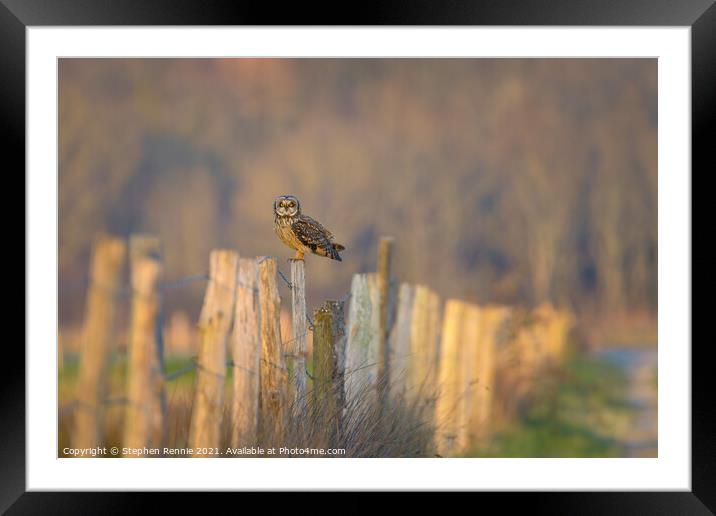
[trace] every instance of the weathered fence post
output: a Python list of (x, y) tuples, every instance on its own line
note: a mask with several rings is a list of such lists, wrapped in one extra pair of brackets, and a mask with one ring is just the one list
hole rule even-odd
[(390, 335), (390, 369), (389, 376), (391, 380), (389, 392), (392, 398), (397, 399), (406, 395), (408, 386), (408, 372), (409, 364), (416, 358), (411, 356), (412, 338), (412, 328), (415, 288), (411, 285), (402, 282), (398, 290), (396, 316)]
[(326, 306), (332, 311), (333, 335), (333, 388), (337, 402), (336, 419), (337, 417), (337, 427), (340, 431), (342, 424), (343, 413), (345, 406), (345, 371), (346, 349), (345, 310), (343, 301), (327, 301)]
[(106, 389), (106, 374), (107, 358), (114, 335), (114, 327), (117, 300), (126, 252), (125, 242), (120, 239), (101, 235), (94, 244), (90, 273), (90, 280), (82, 344), (80, 369), (76, 393), (77, 406), (74, 417), (73, 447), (86, 448), (98, 446), (102, 441), (102, 404)]
[(526, 383), (531, 383), (533, 374), (542, 366), (551, 360), (550, 347), (550, 328), (555, 315), (555, 311), (552, 305), (548, 303), (544, 303), (534, 309), (531, 313), (529, 319), (530, 324), (527, 329), (532, 341), (532, 348), (531, 349), (532, 355), (527, 363), (525, 378), (530, 380)]
[(390, 308), (391, 266), (394, 243), (394, 237), (381, 237), (379, 246), (378, 267), (379, 302), (379, 323), (378, 344), (380, 360), (378, 370), (378, 394), (381, 405), (385, 407), (390, 384), (390, 348), (388, 334), (390, 330), (389, 324)]
[(318, 427), (328, 429), (330, 425), (329, 419), (331, 414), (335, 414), (337, 407), (332, 391), (333, 383), (333, 315), (331, 310), (324, 305), (314, 312), (313, 353), (313, 413)]
[(260, 378), (260, 421), (261, 431), (266, 434), (269, 439), (276, 439), (280, 438), (284, 423), (284, 412), (286, 407), (287, 387), (287, 375), (280, 329), (280, 298), (276, 280), (277, 270), (276, 258), (271, 257), (264, 257), (259, 260), (259, 294), (260, 316), (261, 355)]
[(544, 328), (541, 336), (543, 341), (540, 344), (540, 349), (544, 356), (544, 361), (558, 362), (562, 357), (566, 346), (571, 325), (571, 315), (568, 311), (555, 309), (551, 304), (543, 304), (534, 309), (534, 316)]
[(433, 408), (437, 393), (437, 383), (440, 352), (441, 314), (441, 301), (439, 296), (429, 288), (423, 285), (418, 285), (414, 287), (413, 302), (413, 309), (411, 325), (411, 338), (410, 358), (408, 362), (407, 383), (407, 390), (410, 396), (420, 398), (431, 401)]
[(292, 318), (292, 345), (285, 351), (292, 357), (293, 393), (293, 406), (300, 413), (302, 407), (305, 406), (306, 386), (307, 320), (305, 289), (305, 260), (290, 259), (291, 267)]
[(553, 345), (550, 350), (555, 360), (559, 361), (563, 359), (569, 343), (570, 332), (572, 331), (574, 320), (572, 313), (567, 309), (559, 309), (556, 315), (553, 331), (554, 331)]
[(235, 448), (255, 445), (257, 437), (259, 411), (259, 388), (261, 345), (259, 329), (258, 264), (256, 259), (242, 259), (238, 263), (238, 282), (236, 296), (234, 324), (230, 344), (233, 372), (233, 393), (231, 415), (232, 427), (231, 446)]
[(212, 450), (205, 449), (217, 448), (220, 443), (220, 433), (223, 414), (224, 382), (226, 371), (226, 344), (233, 317), (238, 264), (238, 255), (235, 251), (215, 250), (210, 253), (210, 263), (209, 280), (199, 320), (200, 346), (198, 361), (196, 386), (189, 437), (189, 447), (194, 449), (193, 456), (204, 456), (211, 455)]
[(393, 397), (404, 396), (407, 401), (416, 402), (420, 401), (420, 407), (426, 408), (432, 404), (432, 411), (427, 419), (432, 419), (436, 394), (437, 369), (439, 360), (440, 312), (440, 298), (430, 289), (423, 285), (411, 285), (403, 283), (399, 288), (395, 321), (390, 334), (391, 360), (390, 364), (391, 392)]
[(335, 441), (340, 433), (344, 405), (343, 392), (343, 376), (344, 344), (343, 303), (335, 301), (327, 301), (324, 306), (314, 312), (313, 393), (313, 410), (319, 424), (328, 430), (328, 437), (330, 441)]
[(473, 401), (470, 411), (468, 432), (470, 441), (479, 444), (490, 435), (495, 426), (493, 420), (495, 412), (494, 407), (498, 347), (504, 344), (507, 324), (512, 314), (511, 308), (499, 306), (489, 306), (481, 309), (482, 315), (481, 328), (476, 353), (475, 375), (476, 387), (473, 394)]
[(443, 323), (438, 380), (439, 388), (439, 395), (436, 403), (435, 414), (436, 431), (435, 436), (438, 454), (442, 456), (449, 456), (456, 450), (461, 405), (460, 401), (462, 380), (461, 368), (463, 335), (463, 323), (465, 307), (461, 301), (450, 299), (446, 303)]
[(515, 418), (520, 406), (527, 399), (538, 376), (543, 367), (551, 361), (549, 348), (550, 342), (549, 333), (553, 312), (551, 305), (543, 305), (534, 310), (522, 313), (516, 320), (514, 337), (500, 354), (500, 373), (499, 378), (501, 419), (505, 422)]
[(378, 376), (378, 364), (380, 360), (379, 335), (379, 295), (377, 275), (373, 274), (355, 274), (352, 280), (347, 332), (345, 367), (345, 392), (346, 402), (349, 406), (362, 392), (369, 388), (375, 388), (375, 383)]
[(460, 396), (458, 413), (457, 434), (455, 442), (455, 452), (463, 452), (468, 448), (471, 438), (471, 419), (473, 415), (473, 411), (476, 407), (476, 393), (480, 387), (479, 383), (482, 379), (478, 375), (478, 363), (480, 359), (481, 335), (484, 323), (482, 309), (475, 305), (466, 303), (464, 307), (460, 365), (460, 383), (459, 388)]
[(162, 446), (166, 405), (164, 394), (163, 361), (160, 338), (161, 329), (159, 319), (161, 311), (161, 299), (157, 288), (163, 271), (159, 258), (160, 246), (158, 239), (152, 237), (134, 236), (130, 238), (130, 267), (132, 291), (131, 326), (128, 347), (128, 386), (127, 393), (128, 403), (125, 413), (124, 446), (134, 448)]
[(494, 381), (495, 386), (491, 411), (492, 415), (490, 423), (490, 427), (502, 426), (514, 420), (518, 413), (518, 408), (531, 391), (531, 384), (534, 373), (538, 370), (540, 357), (540, 331), (532, 312), (528, 310), (504, 307), (501, 332), (503, 334), (498, 341), (496, 349), (496, 369)]

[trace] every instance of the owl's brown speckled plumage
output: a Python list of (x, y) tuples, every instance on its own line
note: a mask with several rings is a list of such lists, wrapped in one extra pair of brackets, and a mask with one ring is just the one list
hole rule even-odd
[(296, 197), (289, 195), (277, 197), (274, 202), (274, 230), (281, 241), (296, 251), (295, 259), (303, 259), (305, 253), (312, 253), (339, 261), (343, 261), (338, 253), (346, 248), (342, 245), (334, 242), (332, 233), (315, 220), (301, 213), (300, 204)]

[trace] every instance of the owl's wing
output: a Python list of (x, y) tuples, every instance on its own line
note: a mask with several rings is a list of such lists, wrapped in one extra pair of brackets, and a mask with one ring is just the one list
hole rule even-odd
[(329, 232), (315, 220), (306, 216), (301, 216), (291, 227), (294, 233), (301, 243), (318, 254), (340, 260), (338, 254), (331, 241), (331, 233)]
[(315, 228), (319, 231), (324, 234), (326, 238), (330, 241), (334, 238), (332, 233), (328, 229), (323, 226), (316, 220), (306, 215), (302, 215), (299, 217), (299, 221), (304, 221), (308, 224)]

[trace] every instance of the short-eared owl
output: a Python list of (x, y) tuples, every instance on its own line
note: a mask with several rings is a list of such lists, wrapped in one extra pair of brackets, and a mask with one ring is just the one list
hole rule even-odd
[(300, 203), (295, 196), (285, 195), (277, 197), (274, 201), (274, 229), (280, 240), (288, 246), (296, 250), (296, 254), (294, 258), (302, 260), (306, 252), (330, 258), (342, 262), (339, 251), (345, 250), (344, 246), (333, 242), (333, 235), (317, 221), (301, 213)]

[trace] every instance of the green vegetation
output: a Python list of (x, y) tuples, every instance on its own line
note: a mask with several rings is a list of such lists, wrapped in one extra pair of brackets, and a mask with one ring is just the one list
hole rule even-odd
[(558, 370), (553, 371), (541, 381), (529, 407), (518, 421), (502, 432), (496, 435), (488, 446), (473, 450), (467, 455), (482, 457), (613, 457), (624, 456), (625, 450), (620, 441), (620, 432), (627, 427), (635, 409), (625, 401), (626, 391), (626, 379), (624, 370), (602, 359), (582, 356), (573, 358)]
[[(535, 389), (519, 419), (493, 437), (488, 445), (471, 450), (465, 456), (478, 457), (614, 457), (625, 456), (624, 438), (628, 436), (635, 410), (626, 400), (627, 381), (626, 370), (604, 359), (575, 354), (561, 366), (545, 372), (536, 383)], [(426, 418), (426, 406), (399, 403), (389, 411), (390, 417), (381, 421), (366, 402), (367, 395), (360, 398), (343, 424), (342, 437), (336, 442), (348, 449), (348, 456), (432, 456), (431, 442), (433, 429), (420, 423)], [(169, 380), (166, 385), (169, 406), (168, 439), (175, 447), (185, 444), (191, 409), (195, 369)], [(262, 435), (263, 444), (274, 441), (294, 444), (319, 443), (325, 439), (325, 423), (310, 412), (295, 418), (282, 436)], [(78, 369), (77, 359), (70, 356), (60, 374), (61, 406), (69, 404)], [(119, 355), (113, 360), (109, 370), (110, 397), (121, 397), (127, 362)], [(109, 443), (120, 443), (121, 404), (112, 408), (107, 428)], [(170, 357), (164, 365), (168, 376), (188, 370), (193, 363), (191, 357)], [(71, 410), (60, 417), (60, 443), (67, 442), (71, 420)], [(227, 414), (224, 432), (226, 440), (230, 432)], [(231, 368), (227, 368), (227, 381), (228, 386), (231, 380)]]

